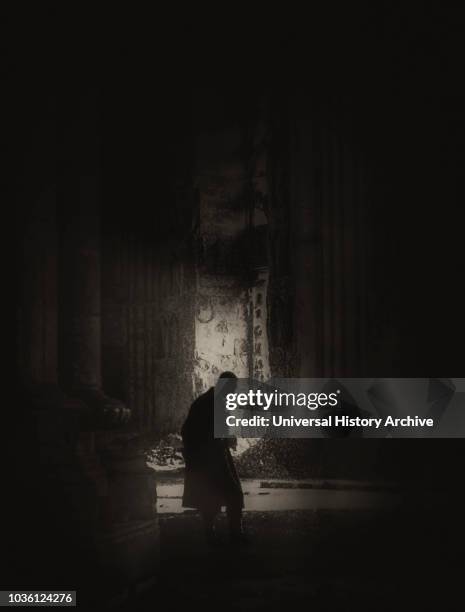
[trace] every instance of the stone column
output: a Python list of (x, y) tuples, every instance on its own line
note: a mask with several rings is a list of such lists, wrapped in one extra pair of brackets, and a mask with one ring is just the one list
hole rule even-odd
[(53, 120), (54, 102), (52, 98), (37, 102), (38, 114), (27, 118), (29, 143), (24, 149), (23, 186), (18, 195), (17, 227), (18, 233), (17, 247), (18, 293), (18, 367), (20, 383), (29, 387), (40, 385), (54, 386), (57, 382), (57, 248), (55, 168), (56, 164), (56, 126)]
[(19, 257), (20, 283), (20, 299), (18, 315), (20, 330), (18, 352), (20, 377), (22, 383), (28, 386), (42, 384), (57, 385), (57, 301), (56, 286), (57, 278), (55, 210), (56, 206), (54, 185), (49, 185), (35, 200), (26, 204), (23, 210), (24, 215), (20, 222), (22, 234)]
[(74, 395), (84, 400), (90, 410), (86, 425), (91, 429), (107, 428), (126, 422), (130, 414), (121, 401), (110, 398), (102, 392), (101, 361), (101, 275), (100, 252), (100, 175), (101, 167), (99, 111), (98, 92), (91, 90), (81, 96), (70, 112), (76, 118), (64, 135), (64, 146), (67, 162), (64, 168), (64, 186), (61, 221), (62, 258), (61, 267), (62, 298), (61, 321), (61, 378), (66, 388)]
[[(32, 444), (38, 445), (36, 464), (48, 463), (52, 455), (56, 459), (63, 450), (63, 445), (55, 441), (61, 439), (64, 428), (69, 428), (76, 412), (82, 404), (67, 397), (58, 386), (58, 281), (57, 167), (58, 149), (56, 111), (56, 98), (51, 95), (37, 101), (35, 113), (25, 118), (25, 130), (28, 136), (24, 148), (24, 161), (21, 191), (18, 187), (17, 218), (17, 280), (18, 284), (16, 320), (17, 324), (17, 372), (22, 404), (27, 410), (31, 425)], [(50, 451), (50, 439), (48, 451), (41, 453), (44, 440), (44, 432), (55, 433), (54, 452)], [(69, 409), (65, 420), (62, 408), (66, 405)]]
[(323, 284), (323, 242), (321, 186), (314, 178), (319, 170), (317, 154), (317, 131), (312, 121), (302, 113), (300, 108), (296, 105), (298, 116), (292, 127), (291, 200), (292, 200), (291, 215), (293, 241), (291, 254), (294, 279), (294, 308), (293, 313), (297, 347), (299, 357), (297, 375), (304, 377), (314, 377), (321, 376), (324, 370), (324, 295), (322, 290)]

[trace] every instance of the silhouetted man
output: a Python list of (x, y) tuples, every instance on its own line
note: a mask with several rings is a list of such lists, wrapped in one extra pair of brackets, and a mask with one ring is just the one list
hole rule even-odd
[[(208, 543), (215, 543), (214, 521), (222, 506), (226, 506), (231, 538), (234, 543), (243, 541), (242, 521), (243, 493), (230, 451), (230, 440), (214, 438), (214, 386), (194, 401), (181, 431), (184, 445), (184, 454), (186, 466), (183, 501), (183, 506), (199, 509), (203, 517)], [(234, 392), (238, 378), (231, 372), (224, 372), (220, 377), (223, 394)]]

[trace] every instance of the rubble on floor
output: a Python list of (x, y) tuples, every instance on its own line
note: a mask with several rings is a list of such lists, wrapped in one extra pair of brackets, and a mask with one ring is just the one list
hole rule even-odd
[(182, 437), (178, 434), (168, 434), (165, 438), (161, 439), (156, 446), (147, 453), (147, 465), (157, 471), (175, 471), (183, 469), (185, 464), (182, 452)]
[(308, 475), (308, 465), (305, 459), (305, 453), (299, 451), (299, 446), (302, 447), (302, 441), (298, 440), (286, 440), (268, 439), (264, 438), (259, 440), (252, 446), (248, 449), (236, 460), (236, 464), (239, 475), (243, 478), (278, 478), (303, 477)]

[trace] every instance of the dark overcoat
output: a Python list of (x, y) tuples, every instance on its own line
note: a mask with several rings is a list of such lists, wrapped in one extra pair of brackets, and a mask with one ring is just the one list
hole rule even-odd
[(230, 451), (230, 444), (228, 440), (214, 437), (214, 388), (211, 388), (194, 401), (181, 431), (184, 448), (184, 456), (186, 465), (185, 472), (184, 492), (182, 502), (184, 507), (196, 508), (204, 512), (215, 513), (221, 510), (222, 506), (234, 505), (243, 508), (243, 493)]

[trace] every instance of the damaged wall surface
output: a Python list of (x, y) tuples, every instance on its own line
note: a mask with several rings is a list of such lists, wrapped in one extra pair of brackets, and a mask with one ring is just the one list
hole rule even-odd
[[(199, 224), (197, 230), (198, 253), (197, 268), (196, 329), (194, 378), (196, 395), (214, 384), (222, 371), (230, 370), (240, 377), (248, 377), (255, 373), (263, 376), (267, 366), (266, 337), (266, 313), (263, 328), (254, 320), (262, 315), (255, 306), (257, 286), (264, 284), (257, 271), (259, 263), (266, 260), (266, 243), (257, 241), (257, 224), (254, 217), (255, 202), (251, 197), (251, 186), (261, 170), (253, 158), (255, 152), (243, 118), (235, 113), (218, 117), (217, 113), (225, 101), (216, 93), (207, 90), (200, 92), (197, 102), (199, 127), (197, 140), (196, 179), (199, 201)], [(254, 344), (254, 338), (260, 332), (265, 338), (262, 344)], [(251, 257), (254, 249), (261, 249), (257, 256)], [(266, 293), (262, 289), (261, 299), (266, 300)], [(261, 353), (257, 360), (256, 349)]]

